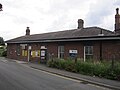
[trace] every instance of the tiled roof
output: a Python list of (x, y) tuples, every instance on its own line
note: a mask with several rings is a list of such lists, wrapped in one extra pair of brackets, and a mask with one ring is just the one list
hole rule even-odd
[(51, 40), (56, 39), (54, 40), (60, 39), (64, 39), (75, 38), (79, 38), (88, 37), (89, 38), (90, 37), (99, 36), (99, 35), (101, 32), (102, 30), (102, 34), (105, 36), (109, 36), (114, 35), (114, 32), (107, 30), (97, 27), (91, 27), (87, 28), (77, 29), (69, 30), (54, 32), (40, 34), (28, 35), (19, 37), (6, 41), (6, 43), (16, 43), (17, 42), (18, 43), (24, 41), (28, 41), (26, 42), (31, 41), (37, 41), (41, 40), (39, 41), (44, 40)]

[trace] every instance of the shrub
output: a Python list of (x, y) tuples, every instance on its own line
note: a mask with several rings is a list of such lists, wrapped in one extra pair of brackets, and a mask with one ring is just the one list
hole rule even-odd
[(6, 47), (4, 46), (0, 46), (0, 56), (5, 57), (3, 56), (7, 56), (7, 54)]
[(83, 74), (88, 75), (102, 77), (116, 80), (120, 80), (120, 63), (118, 64), (113, 68), (112, 68), (110, 63), (96, 63), (88, 62), (84, 62), (78, 61), (76, 64), (74, 61), (70, 60), (64, 60), (57, 59), (53, 60), (49, 60), (47, 64), (49, 67), (57, 68), (59, 69), (63, 69), (69, 71)]
[(3, 51), (2, 54), (3, 57), (6, 57), (7, 55), (7, 51)]

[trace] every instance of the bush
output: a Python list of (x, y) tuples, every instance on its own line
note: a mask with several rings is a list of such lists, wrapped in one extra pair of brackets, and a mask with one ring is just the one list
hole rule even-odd
[(3, 56), (7, 56), (7, 54), (6, 47), (4, 46), (0, 46), (0, 56), (5, 57)]
[(119, 80), (120, 80), (120, 64), (119, 64), (113, 68), (111, 68), (111, 63), (96, 63), (88, 62), (84, 62), (78, 61), (76, 64), (74, 61), (70, 60), (64, 60), (56, 59), (54, 60), (49, 60), (47, 64), (49, 67), (57, 68), (59, 69), (63, 69), (69, 71), (83, 74), (88, 75), (102, 77), (110, 79)]
[(7, 51), (3, 51), (2, 54), (3, 57), (6, 57), (7, 55)]

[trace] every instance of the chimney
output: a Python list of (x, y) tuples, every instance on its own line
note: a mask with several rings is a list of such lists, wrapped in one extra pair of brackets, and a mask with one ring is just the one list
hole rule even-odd
[(80, 29), (84, 28), (84, 21), (82, 19), (78, 19), (78, 29)]
[(119, 8), (116, 8), (116, 12), (115, 19), (115, 32), (116, 34), (120, 34), (120, 17), (119, 12)]
[(30, 35), (30, 30), (28, 26), (26, 30), (26, 35)]
[(0, 11), (4, 11), (2, 9), (3, 7), (1, 3), (0, 4)]

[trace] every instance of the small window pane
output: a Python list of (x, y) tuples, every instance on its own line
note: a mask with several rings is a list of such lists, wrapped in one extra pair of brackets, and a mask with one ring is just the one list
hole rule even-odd
[(93, 52), (92, 45), (89, 49), (89, 54), (93, 54)]
[(92, 55), (93, 53), (93, 46), (85, 46), (85, 54), (88, 55)]
[(58, 58), (64, 58), (64, 46), (58, 46)]

